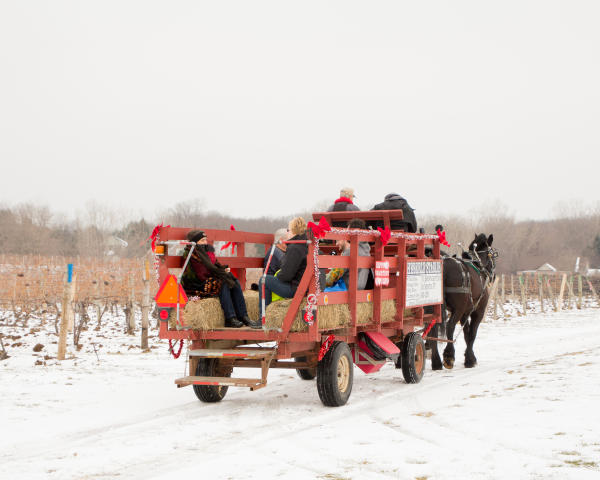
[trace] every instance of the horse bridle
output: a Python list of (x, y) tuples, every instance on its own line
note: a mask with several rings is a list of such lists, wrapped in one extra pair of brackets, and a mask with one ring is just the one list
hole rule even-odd
[[(493, 281), (495, 274), (495, 259), (498, 258), (499, 254), (497, 250), (489, 246), (482, 250), (476, 250), (477, 245), (476, 242), (473, 246), (473, 251), (476, 257), (476, 258), (485, 274)], [(481, 261), (480, 253), (488, 257), (491, 263), (491, 268), (489, 268)]]

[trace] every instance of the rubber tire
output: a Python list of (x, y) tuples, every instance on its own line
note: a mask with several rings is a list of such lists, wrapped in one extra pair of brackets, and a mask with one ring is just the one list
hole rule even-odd
[(397, 357), (394, 362), (396, 370), (397, 369), (401, 369), (402, 367), (402, 352), (404, 347), (402, 341), (398, 342), (394, 344), (399, 348), (400, 352), (400, 353)]
[[(353, 362), (351, 352), (349, 347), (345, 342), (339, 341), (335, 341), (322, 359), (318, 364), (317, 371), (317, 386), (319, 397), (324, 405), (333, 407), (345, 405), (350, 396), (353, 383)], [(343, 372), (338, 371), (341, 363), (346, 364), (348, 371), (345, 373), (348, 375), (345, 389), (341, 392), (338, 380), (338, 375)]]
[(425, 345), (421, 335), (415, 332), (410, 332), (405, 338), (403, 343), (401, 355), (402, 359), (401, 364), (402, 371), (405, 382), (411, 384), (419, 383), (424, 375), (426, 358), (425, 355)]
[[(299, 377), (304, 380), (313, 380), (317, 375), (317, 368), (315, 367), (316, 368), (299, 369), (301, 368), (296, 369), (296, 371)], [(294, 359), (296, 360), (294, 361), (306, 361), (306, 357), (298, 357)]]
[(373, 358), (379, 361), (384, 360), (390, 356), (387, 352), (386, 352), (373, 341), (369, 336), (365, 334), (366, 335), (361, 335), (361, 338), (366, 345), (372, 353)]
[[(221, 401), (225, 396), (229, 387), (227, 386), (199, 385), (193, 385), (194, 392), (199, 400), (208, 403), (213, 403)], [(210, 377), (219, 376), (217, 373), (219, 359), (215, 358), (209, 358), (205, 359), (199, 359), (196, 370), (196, 376), (206, 376)], [(230, 372), (225, 376), (229, 377), (232, 373)]]

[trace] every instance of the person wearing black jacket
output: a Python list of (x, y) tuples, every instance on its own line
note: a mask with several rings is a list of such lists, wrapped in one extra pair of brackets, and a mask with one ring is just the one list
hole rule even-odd
[(263, 281), (265, 288), (265, 307), (271, 304), (272, 292), (284, 298), (293, 298), (307, 265), (306, 258), (308, 253), (307, 236), (306, 231), (307, 225), (305, 220), (301, 217), (297, 217), (289, 222), (288, 229), (289, 240), (294, 241), (305, 241), (302, 243), (294, 243), (288, 244), (279, 272), (277, 276), (269, 275), (262, 277), (259, 283), (259, 306), (260, 318), (263, 314), (262, 309), (262, 287)]
[[(405, 199), (396, 193), (391, 193), (386, 195), (383, 202), (374, 206), (373, 210), (402, 210), (403, 214), (403, 220), (392, 220), (390, 226), (391, 230), (402, 230), (408, 232), (415, 233), (417, 230), (417, 222), (413, 210)], [(384, 226), (380, 220), (371, 225), (375, 228)]]

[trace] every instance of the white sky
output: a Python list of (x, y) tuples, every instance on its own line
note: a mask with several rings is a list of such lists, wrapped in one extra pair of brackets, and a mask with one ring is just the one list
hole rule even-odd
[(574, 199), (597, 204), (600, 143), (600, 2), (592, 1), (324, 2), (247, 1), (233, 2), (171, 1), (0, 1), (0, 159), (3, 168), (0, 203), (37, 202), (70, 213), (90, 199), (149, 215), (182, 200), (202, 198), (208, 208), (239, 216), (287, 215), (336, 198), (342, 185), (354, 186), (359, 206), (369, 207), (391, 191), (404, 195), (419, 214), (443, 213), (461, 215), (499, 198), (517, 218), (548, 218), (556, 202)]

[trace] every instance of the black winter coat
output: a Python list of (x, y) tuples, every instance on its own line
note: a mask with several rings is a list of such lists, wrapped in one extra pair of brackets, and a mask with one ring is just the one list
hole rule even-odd
[[(282, 281), (287, 283), (291, 283), (294, 293), (298, 286), (306, 268), (307, 263), (306, 259), (308, 252), (308, 246), (306, 243), (288, 244), (282, 261), (280, 270), (277, 278)], [(307, 236), (305, 232), (304, 234), (294, 236), (289, 240), (307, 240)]]
[[(390, 226), (392, 230), (402, 230), (413, 233), (417, 232), (417, 222), (413, 210), (405, 199), (399, 195), (387, 195), (383, 202), (374, 206), (373, 210), (402, 210), (403, 214), (403, 220), (392, 220)], [(383, 227), (382, 222), (376, 222), (377, 224), (373, 227)]]

